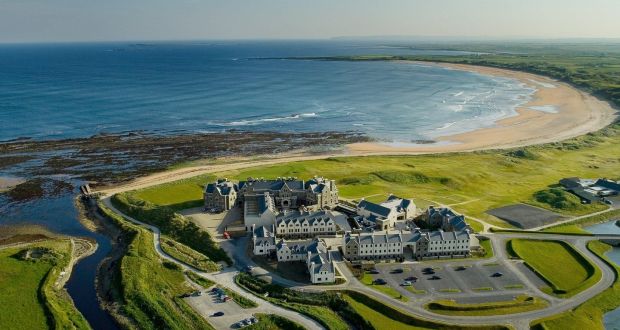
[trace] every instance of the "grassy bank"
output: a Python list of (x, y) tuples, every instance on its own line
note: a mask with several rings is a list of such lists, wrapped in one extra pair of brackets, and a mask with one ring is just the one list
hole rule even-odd
[(613, 248), (609, 245), (598, 241), (593, 241), (588, 243), (588, 249), (606, 261), (611, 267), (615, 269), (616, 279), (613, 285), (598, 295), (572, 310), (561, 314), (533, 322), (533, 329), (547, 329), (552, 330), (575, 329), (584, 329), (601, 330), (605, 329), (603, 322), (603, 317), (605, 313), (620, 307), (620, 280), (618, 276), (620, 269), (610, 260), (604, 254)]
[(2, 310), (0, 314), (0, 329), (13, 329), (18, 327), (26, 329), (41, 329), (45, 328), (60, 329), (90, 329), (89, 324), (82, 315), (75, 307), (72, 300), (64, 288), (57, 288), (55, 284), (60, 274), (69, 263), (71, 251), (71, 245), (68, 240), (60, 239), (52, 239), (17, 247), (0, 250), (0, 303)]
[(582, 255), (566, 242), (556, 241), (530, 240), (523, 239), (514, 239), (509, 241), (508, 251), (525, 261), (526, 265), (532, 269), (550, 285), (550, 288), (543, 288), (543, 291), (560, 297), (567, 298), (572, 296), (588, 288), (600, 280), (602, 273), (600, 269), (591, 263)]
[(250, 330), (303, 330), (304, 327), (295, 322), (280, 316), (272, 314), (262, 314), (258, 313), (260, 314), (256, 314), (256, 318), (260, 321), (255, 324), (245, 328), (245, 329)]
[(206, 321), (181, 299), (180, 295), (193, 291), (190, 285), (185, 280), (183, 272), (176, 264), (161, 260), (154, 250), (153, 234), (149, 231), (126, 221), (101, 204), (100, 209), (103, 214), (126, 233), (126, 238), (130, 240), (126, 254), (122, 258), (117, 270), (120, 274), (114, 286), (119, 295), (121, 307), (120, 312), (125, 316), (132, 320), (132, 324), (126, 326), (130, 328), (151, 329), (213, 329)]
[(161, 246), (163, 251), (174, 258), (194, 267), (199, 270), (207, 272), (213, 272), (219, 270), (221, 267), (217, 264), (202, 254), (176, 241), (164, 236), (161, 236)]
[(545, 300), (535, 297), (521, 295), (510, 301), (470, 304), (461, 304), (457, 303), (453, 300), (442, 300), (434, 301), (425, 305), (425, 308), (435, 313), (446, 315), (469, 316), (477, 316), (500, 315), (519, 313), (545, 308), (549, 305)]
[[(277, 285), (268, 283), (263, 280), (241, 272), (236, 278), (237, 283), (248, 291), (279, 306), (293, 310), (312, 318), (328, 329), (349, 329), (351, 325), (358, 329), (372, 329), (364, 318), (350, 307), (348, 303), (332, 292), (314, 293), (296, 291)], [(264, 296), (268, 293), (268, 297)]]
[[(199, 201), (203, 198), (200, 187), (216, 176), (238, 180), (250, 177), (266, 177), (295, 176), (305, 178), (320, 175), (336, 179), (342, 198), (354, 199), (377, 195), (383, 198), (389, 193), (433, 201), (451, 206), (458, 212), (504, 227), (512, 227), (508, 223), (485, 213), (489, 209), (516, 203), (535, 204), (565, 215), (581, 214), (592, 211), (592, 206), (570, 204), (570, 209), (560, 209), (553, 206), (563, 207), (564, 203), (541, 203), (536, 200), (535, 194), (557, 184), (561, 178), (574, 176), (583, 177), (617, 177), (618, 167), (617, 160), (620, 156), (620, 125), (614, 125), (598, 132), (560, 142), (503, 151), (486, 151), (432, 155), (396, 156), (340, 157), (318, 160), (293, 162), (210, 174), (137, 191), (135, 195), (154, 205), (174, 205)], [(183, 194), (174, 194), (168, 199), (166, 189), (188, 192)], [(515, 151), (525, 151), (537, 157), (522, 157), (522, 153)]]
[(397, 309), (388, 306), (379, 301), (360, 293), (353, 291), (348, 291), (343, 294), (343, 298), (351, 305), (353, 309), (371, 323), (375, 329), (403, 329), (407, 330), (422, 329), (486, 329), (491, 330), (508, 329), (508, 327), (502, 326), (473, 326), (471, 327), (445, 324), (428, 320), (419, 319)]
[(210, 260), (203, 260), (204, 263), (210, 264), (209, 268), (218, 269), (213, 263), (223, 261), (230, 265), (232, 261), (228, 255), (213, 241), (209, 234), (187, 219), (170, 208), (165, 206), (159, 206), (140, 199), (129, 193), (121, 193), (113, 196), (111, 200), (114, 206), (126, 214), (138, 220), (155, 226), (159, 228), (163, 234), (206, 256)]
[(547, 228), (543, 231), (552, 232), (581, 233), (589, 233), (580, 227), (583, 227), (605, 222), (612, 220), (620, 219), (620, 209), (616, 209), (600, 214), (583, 218), (567, 224), (563, 224)]

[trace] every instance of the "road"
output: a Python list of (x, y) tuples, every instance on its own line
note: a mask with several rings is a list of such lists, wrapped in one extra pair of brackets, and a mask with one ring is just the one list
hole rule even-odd
[(178, 265), (185, 270), (190, 270), (203, 277), (228, 288), (258, 304), (257, 312), (280, 315), (296, 322), (302, 325), (307, 329), (325, 329), (318, 322), (306, 316), (278, 306), (257, 297), (239, 287), (234, 280), (234, 278), (238, 272), (235, 268), (231, 267), (225, 268), (219, 272), (215, 273), (208, 273), (201, 271), (170, 256), (162, 250), (160, 240), (161, 234), (159, 228), (142, 222), (126, 215), (112, 205), (109, 197), (104, 197), (102, 201), (106, 207), (110, 208), (114, 212), (122, 216), (126, 219), (134, 223), (142, 226), (150, 230), (154, 236), (154, 246), (155, 250), (161, 258), (174, 263)]
[[(615, 272), (603, 261), (590, 252), (586, 247), (587, 241), (607, 238), (618, 239), (618, 237), (559, 235), (528, 233), (484, 233), (491, 239), (496, 255), (491, 259), (485, 259), (484, 262), (498, 262), (503, 264), (514, 272), (525, 285), (529, 293), (539, 296), (549, 301), (550, 305), (545, 309), (509, 315), (483, 316), (470, 317), (441, 315), (429, 312), (422, 306), (433, 298), (417, 299), (407, 304), (394, 299), (359, 282), (342, 263), (338, 267), (341, 273), (347, 278), (347, 282), (339, 285), (323, 286), (310, 286), (285, 279), (257, 268), (259, 275), (270, 275), (274, 282), (296, 289), (312, 291), (345, 289), (359, 291), (407, 312), (419, 318), (440, 322), (469, 325), (509, 324), (519, 329), (528, 329), (531, 321), (561, 313), (577, 306), (597, 295), (615, 282)], [(538, 289), (517, 267), (517, 261), (507, 259), (504, 251), (505, 241), (514, 238), (561, 240), (569, 242), (602, 270), (603, 277), (590, 288), (568, 299), (560, 299), (546, 294)], [(228, 287), (242, 295), (257, 302), (261, 311), (281, 315), (302, 324), (309, 329), (322, 328), (317, 322), (303, 315), (274, 305), (256, 297), (240, 288), (234, 281), (237, 270), (230, 267), (214, 274), (204, 273), (169, 256), (161, 249), (159, 239), (159, 229), (129, 217), (112, 206), (109, 197), (113, 194), (160, 184), (206, 173), (286, 162), (294, 160), (323, 159), (328, 155), (272, 159), (187, 168), (153, 175), (139, 179), (125, 185), (102, 190), (104, 204), (115, 212), (135, 223), (148, 227), (154, 234), (155, 249), (160, 256), (215, 282)], [(237, 248), (228, 241), (221, 246), (228, 252), (238, 265), (256, 265), (248, 258), (244, 258), (245, 250)], [(474, 219), (484, 224), (485, 231), (494, 226), (479, 219)], [(484, 293), (491, 295), (506, 294), (498, 292)], [(566, 222), (575, 221), (580, 217), (566, 220)], [(607, 210), (596, 213), (610, 212)]]

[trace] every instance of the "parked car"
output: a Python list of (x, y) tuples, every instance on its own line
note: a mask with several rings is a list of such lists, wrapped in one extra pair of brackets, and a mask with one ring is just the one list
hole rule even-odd
[(503, 276), (503, 273), (499, 272), (495, 272), (497, 273), (494, 273), (490, 276), (495, 277), (499, 277)]
[(220, 311), (213, 313), (212, 316), (215, 317), (223, 316), (224, 314), (224, 312)]
[(402, 286), (411, 286), (412, 284), (412, 282), (410, 281), (404, 281), (402, 284)]
[(442, 278), (439, 276), (435, 275), (431, 277), (430, 276), (430, 280), (439, 280)]
[(429, 272), (433, 271), (433, 268), (428, 267), (426, 268), (425, 268), (421, 271), (425, 272)]
[(375, 269), (372, 269), (367, 272), (370, 274), (377, 274), (381, 273), (379, 271)]
[(385, 280), (381, 279), (377, 279), (373, 281), (373, 284), (380, 285), (384, 285), (388, 283)]
[(466, 267), (464, 266), (459, 266), (454, 270), (458, 271), (462, 271), (466, 270)]
[(252, 317), (248, 319), (252, 324), (257, 323), (258, 323), (258, 319), (254, 317)]
[(399, 274), (404, 272), (402, 268), (397, 268), (399, 269), (395, 269), (391, 271), (391, 273), (398, 274)]
[(405, 281), (409, 281), (414, 282), (418, 280), (418, 278), (414, 276), (410, 276), (410, 277), (405, 278)]

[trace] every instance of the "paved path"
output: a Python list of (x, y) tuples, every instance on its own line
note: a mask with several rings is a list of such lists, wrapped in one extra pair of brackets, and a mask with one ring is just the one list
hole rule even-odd
[[(345, 284), (328, 286), (310, 286), (285, 279), (273, 274), (269, 274), (275, 282), (300, 290), (318, 291), (346, 289), (359, 291), (407, 312), (419, 318), (449, 323), (468, 325), (509, 324), (520, 329), (528, 328), (531, 321), (541, 318), (558, 314), (575, 307), (597, 295), (615, 282), (615, 272), (603, 261), (590, 252), (585, 246), (588, 241), (608, 238), (617, 240), (619, 236), (590, 236), (556, 235), (529, 233), (514, 233), (502, 234), (484, 233), (491, 239), (496, 255), (491, 259), (485, 259), (480, 262), (498, 262), (503, 264), (516, 274), (531, 293), (544, 298), (550, 302), (550, 306), (544, 309), (516, 314), (506, 315), (466, 317), (434, 314), (424, 309), (422, 305), (430, 299), (420, 299), (407, 303), (392, 298), (363, 284), (354, 278), (347, 267), (340, 266), (339, 270), (348, 280)], [(548, 295), (541, 291), (516, 267), (517, 261), (507, 259), (504, 251), (505, 241), (513, 238), (521, 238), (555, 240), (561, 240), (569, 242), (587, 258), (602, 270), (602, 278), (590, 288), (568, 299), (561, 299)], [(139, 179), (126, 185), (104, 190), (103, 202), (115, 212), (134, 222), (150, 228), (155, 236), (155, 249), (161, 257), (176, 263), (222, 285), (226, 286), (258, 303), (261, 310), (284, 316), (301, 324), (310, 329), (322, 328), (317, 322), (301, 314), (284, 309), (256, 297), (237, 286), (233, 279), (238, 271), (229, 267), (216, 274), (204, 273), (174, 259), (163, 252), (159, 244), (159, 229), (143, 223), (125, 215), (111, 205), (109, 197), (112, 194), (137, 189), (207, 173), (292, 161), (291, 157), (275, 159), (189, 168), (171, 172), (166, 172)], [(240, 254), (238, 249), (226, 242), (221, 244), (239, 265), (255, 265), (248, 259), (244, 259), (245, 251)], [(326, 155), (297, 158), (294, 160), (317, 159), (325, 158)], [(494, 226), (480, 219), (473, 219), (483, 223), (485, 231)], [(491, 292), (487, 295), (506, 294), (503, 292)], [(569, 218), (566, 222), (577, 220), (584, 217)], [(594, 214), (609, 213), (609, 209)]]
[(611, 207), (608, 208), (608, 209), (584, 215), (575, 217), (572, 217), (566, 220), (560, 221), (545, 225), (529, 229), (529, 230), (533, 231), (537, 231), (552, 227), (553, 227), (564, 224), (568, 224), (585, 218), (602, 214), (607, 213), (616, 209), (617, 208)]
[(199, 270), (191, 266), (177, 260), (167, 254), (162, 250), (160, 242), (160, 230), (156, 227), (137, 220), (123, 213), (112, 205), (109, 197), (105, 197), (102, 201), (106, 207), (110, 208), (114, 212), (122, 216), (129, 221), (147, 228), (154, 233), (154, 248), (161, 258), (175, 263), (186, 270), (190, 270), (203, 277), (228, 288), (245, 297), (257, 303), (259, 306), (257, 310), (263, 313), (280, 315), (296, 322), (302, 325), (307, 329), (325, 329), (319, 323), (306, 316), (290, 310), (282, 308), (264, 300), (260, 299), (239, 287), (233, 279), (239, 271), (231, 267), (227, 267), (216, 273), (207, 273)]

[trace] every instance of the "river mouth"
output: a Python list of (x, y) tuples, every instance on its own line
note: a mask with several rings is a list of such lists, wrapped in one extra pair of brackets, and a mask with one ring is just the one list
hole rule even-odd
[(339, 133), (282, 133), (229, 131), (224, 133), (158, 135), (141, 132), (131, 132), (114, 135), (98, 135), (88, 138), (42, 141), (27, 139), (21, 139), (0, 143), (0, 175), (3, 184), (0, 193), (0, 227), (32, 225), (40, 226), (56, 234), (94, 239), (98, 246), (95, 253), (79, 261), (76, 265), (65, 287), (78, 309), (94, 329), (119, 329), (113, 317), (101, 306), (96, 284), (101, 263), (113, 252), (113, 233), (84, 219), (78, 198), (79, 187), (85, 183), (109, 185), (127, 181), (151, 173), (163, 170), (182, 161), (232, 156), (247, 156), (276, 154), (298, 150), (317, 153), (332, 152), (349, 143), (367, 141), (367, 137), (355, 132)]

